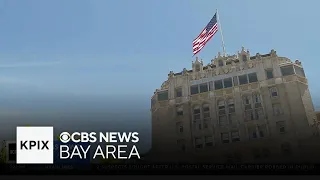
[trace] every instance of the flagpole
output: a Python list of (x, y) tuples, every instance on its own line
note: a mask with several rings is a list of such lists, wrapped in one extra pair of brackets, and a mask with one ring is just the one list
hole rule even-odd
[(219, 29), (221, 36), (222, 46), (224, 55), (226, 58), (226, 54), (224, 42), (222, 28), (220, 22), (218, 11), (218, 9), (216, 9), (217, 16), (218, 26), (219, 24)]

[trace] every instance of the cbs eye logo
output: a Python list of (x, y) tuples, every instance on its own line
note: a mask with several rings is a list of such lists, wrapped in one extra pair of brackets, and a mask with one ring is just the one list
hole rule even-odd
[(62, 132), (59, 137), (59, 140), (64, 143), (68, 143), (71, 139), (71, 135), (67, 132)]

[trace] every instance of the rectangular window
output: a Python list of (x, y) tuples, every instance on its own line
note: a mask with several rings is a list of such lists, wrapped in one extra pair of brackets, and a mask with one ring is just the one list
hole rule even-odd
[(208, 146), (213, 146), (213, 137), (211, 136), (206, 136), (205, 139), (205, 145)]
[(240, 85), (247, 84), (248, 84), (248, 82), (247, 75), (242, 75), (238, 77), (239, 79), (239, 83)]
[(245, 117), (246, 121), (249, 121), (254, 120), (253, 110), (252, 112), (252, 110), (248, 110), (246, 111), (245, 112)]
[(176, 122), (176, 129), (178, 133), (183, 133), (183, 123), (182, 122), (178, 122), (177, 124)]
[(244, 62), (247, 61), (247, 56), (246, 55), (242, 55), (242, 59)]
[(249, 127), (248, 129), (249, 139), (255, 139), (259, 136), (257, 136), (256, 127)]
[(158, 95), (158, 101), (161, 101), (168, 100), (168, 91), (162, 91), (164, 92), (159, 92)]
[(284, 76), (293, 75), (294, 73), (294, 69), (292, 65), (288, 66), (286, 66), (280, 67), (282, 75)]
[(195, 138), (195, 145), (197, 149), (203, 148), (203, 145), (202, 138)]
[(229, 133), (221, 133), (221, 137), (222, 143), (229, 143)]
[(279, 131), (279, 133), (285, 133), (286, 131), (285, 126), (285, 122), (284, 121), (280, 121), (276, 123), (277, 128)]
[(223, 89), (223, 84), (222, 80), (219, 80), (214, 82), (215, 90), (222, 89)]
[(241, 140), (240, 139), (239, 131), (233, 131), (232, 133), (231, 131), (232, 142), (236, 142)]
[(183, 116), (183, 110), (178, 110), (177, 112), (177, 116)]
[(190, 91), (191, 89), (191, 95), (198, 94), (199, 92), (198, 85), (193, 85), (195, 86), (191, 86)]
[(234, 86), (238, 86), (239, 85), (238, 78), (236, 75), (234, 78), (233, 76), (233, 80)]
[(257, 74), (255, 73), (252, 73), (248, 74), (249, 83), (258, 82)]
[(200, 93), (207, 92), (208, 92), (208, 84), (206, 83), (202, 84), (200, 86)]
[(262, 125), (258, 126), (258, 129), (259, 137), (262, 138), (267, 136), (267, 129), (266, 125)]
[(224, 84), (224, 88), (229, 88), (233, 86), (232, 82), (232, 78), (227, 78), (223, 80)]
[(197, 120), (193, 121), (193, 127), (195, 131), (198, 131), (202, 129), (202, 126), (201, 121), (195, 121)]
[(305, 75), (304, 71), (301, 67), (295, 66), (294, 66), (296, 74), (301, 76), (305, 77)]
[(268, 70), (264, 70), (266, 71), (266, 75), (267, 79), (271, 79), (274, 78), (273, 73), (273, 69), (266, 69)]
[(210, 110), (209, 106), (204, 106), (203, 109), (203, 115), (205, 119), (208, 118), (210, 118)]
[(177, 88), (176, 91), (176, 97), (182, 97), (182, 88), (180, 87), (181, 88)]

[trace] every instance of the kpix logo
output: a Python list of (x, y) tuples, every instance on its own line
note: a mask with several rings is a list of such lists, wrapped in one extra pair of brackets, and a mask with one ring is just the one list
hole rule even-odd
[(53, 127), (17, 127), (16, 138), (16, 146), (17, 161), (16, 159), (17, 164), (53, 164), (53, 155), (54, 151), (53, 140)]

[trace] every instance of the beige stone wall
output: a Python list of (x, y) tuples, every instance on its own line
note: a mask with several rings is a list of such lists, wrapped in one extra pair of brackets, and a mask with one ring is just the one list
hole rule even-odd
[[(218, 65), (220, 60), (223, 60), (225, 66), (211, 68), (211, 66), (205, 66), (203, 62), (198, 60), (192, 63), (192, 72), (184, 69), (182, 73), (176, 75), (172, 72), (168, 75), (168, 80), (163, 83), (161, 90), (168, 90), (170, 98), (166, 101), (156, 102), (151, 109), (152, 113), (152, 145), (153, 159), (166, 162), (187, 160), (190, 161), (204, 161), (225, 162), (228, 156), (234, 156), (239, 153), (243, 162), (272, 161), (292, 161), (292, 159), (303, 159), (304, 155), (309, 153), (309, 148), (314, 150), (317, 144), (315, 140), (311, 138), (313, 132), (310, 126), (313, 122), (314, 112), (312, 101), (307, 82), (305, 78), (294, 75), (282, 77), (280, 66), (285, 63), (290, 64), (294, 64), (289, 59), (277, 56), (275, 50), (266, 55), (257, 54), (249, 61), (250, 52), (243, 50), (237, 54), (228, 58), (224, 58), (220, 56), (213, 60), (212, 65)], [(244, 85), (240, 85), (225, 89), (211, 91), (194, 95), (190, 95), (190, 87), (194, 81), (201, 81), (205, 82), (209, 79), (221, 79), (235, 76), (243, 74), (249, 72), (256, 72), (259, 82)], [(260, 94), (264, 113), (263, 119), (246, 122), (244, 120), (244, 106), (241, 96), (251, 94), (254, 92)], [(224, 127), (219, 126), (217, 111), (217, 100), (233, 97), (235, 103), (236, 115), (238, 123)], [(201, 106), (204, 104), (208, 104), (210, 108), (210, 114), (211, 120), (208, 128), (200, 131), (193, 130), (193, 106)], [(266, 125), (267, 129), (267, 137), (253, 140), (249, 140), (248, 126)], [(224, 132), (229, 132), (233, 130), (239, 130), (240, 137), (241, 141), (227, 144), (222, 144), (220, 135)], [(195, 148), (195, 138), (207, 136), (212, 135), (214, 139), (214, 146), (197, 150)], [(259, 158), (257, 159), (253, 158), (253, 150), (262, 151), (268, 149), (269, 153), (268, 157)], [(285, 143), (289, 143), (292, 151), (291, 155), (287, 156), (282, 153), (281, 146)], [(281, 108), (281, 115), (274, 116), (273, 104), (280, 104)], [(286, 132), (280, 133), (276, 123), (284, 120)], [(273, 69), (274, 78), (267, 80), (265, 69)], [(276, 87), (279, 96), (273, 99), (270, 94), (270, 88)], [(185, 144), (185, 152), (181, 151), (181, 147), (177, 145), (177, 140), (183, 140)], [(175, 98), (175, 90), (180, 87), (182, 88), (182, 97)], [(178, 133), (177, 123), (183, 124), (183, 133)], [(176, 115), (178, 107), (183, 109), (183, 116), (180, 117)], [(247, 55), (247, 61), (243, 62), (242, 55)], [(233, 59), (240, 61), (230, 63), (229, 59)], [(200, 72), (195, 72), (198, 65), (200, 69)], [(308, 147), (304, 148), (304, 152), (301, 152), (301, 147)]]

